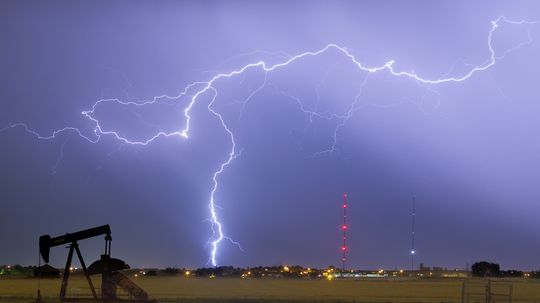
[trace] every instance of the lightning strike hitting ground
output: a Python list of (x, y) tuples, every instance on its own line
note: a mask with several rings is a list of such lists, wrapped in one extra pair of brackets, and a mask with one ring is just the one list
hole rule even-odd
[[(530, 33), (527, 28), (528, 39), (497, 56), (492, 46), (492, 35), (502, 23), (517, 25), (528, 25), (536, 23), (531, 21), (513, 21), (501, 16), (492, 22), (487, 38), (487, 45), (490, 55), (488, 60), (480, 65), (472, 66), (468, 72), (462, 75), (436, 79), (423, 78), (414, 72), (398, 71), (394, 69), (394, 60), (389, 61), (380, 66), (370, 67), (362, 64), (347, 48), (331, 43), (318, 50), (304, 52), (274, 65), (269, 65), (263, 61), (248, 64), (228, 73), (220, 73), (212, 77), (209, 81), (195, 82), (186, 86), (182, 92), (175, 96), (161, 95), (147, 101), (141, 102), (123, 101), (119, 99), (101, 99), (94, 103), (90, 110), (82, 111), (83, 116), (94, 123), (95, 127), (90, 135), (74, 127), (66, 127), (54, 131), (49, 135), (43, 135), (31, 129), (24, 123), (15, 123), (3, 128), (0, 132), (13, 128), (20, 127), (30, 134), (41, 140), (51, 140), (66, 132), (77, 135), (90, 143), (98, 143), (103, 135), (110, 135), (124, 144), (145, 146), (162, 137), (177, 137), (188, 139), (192, 117), (190, 113), (194, 106), (201, 97), (212, 93), (212, 98), (207, 107), (209, 112), (219, 120), (223, 128), (229, 136), (231, 145), (227, 158), (213, 174), (213, 186), (210, 192), (209, 199), (210, 222), (213, 235), (208, 241), (211, 247), (209, 262), (214, 266), (218, 265), (217, 258), (220, 243), (225, 239), (240, 247), (239, 243), (234, 241), (223, 232), (223, 223), (219, 220), (216, 208), (215, 197), (218, 189), (220, 176), (225, 170), (240, 154), (237, 150), (235, 136), (221, 115), (212, 108), (217, 98), (218, 92), (214, 85), (217, 82), (241, 74), (250, 69), (258, 68), (265, 72), (265, 81), (257, 88), (243, 101), (242, 113), (246, 103), (266, 85), (266, 78), (268, 73), (286, 66), (293, 62), (303, 58), (317, 56), (331, 50), (336, 50), (348, 59), (359, 70), (367, 73), (361, 84), (359, 92), (345, 114), (334, 114), (322, 113), (306, 108), (299, 99), (284, 92), (279, 92), (296, 101), (301, 111), (309, 115), (310, 121), (314, 117), (325, 119), (337, 119), (341, 121), (334, 127), (332, 144), (328, 149), (315, 154), (319, 155), (336, 151), (338, 132), (356, 112), (363, 107), (357, 105), (364, 87), (371, 73), (386, 72), (395, 77), (407, 77), (431, 90), (430, 85), (465, 81), (476, 73), (485, 70), (495, 65), (497, 61), (503, 59), (507, 54), (533, 42)], [(139, 107), (171, 100), (178, 103), (183, 98), (190, 99), (183, 111), (186, 126), (182, 129), (170, 132), (158, 131), (149, 138), (142, 140), (131, 140), (117, 131), (103, 129), (99, 119), (94, 116), (97, 107), (105, 103), (113, 103), (125, 106), (135, 106)]]

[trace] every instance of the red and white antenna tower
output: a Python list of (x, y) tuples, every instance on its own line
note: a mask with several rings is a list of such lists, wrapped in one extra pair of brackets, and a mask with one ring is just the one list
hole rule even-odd
[(348, 197), (347, 193), (343, 193), (343, 203), (342, 207), (343, 211), (343, 223), (341, 227), (343, 234), (343, 243), (341, 248), (342, 258), (342, 272), (345, 272), (345, 265), (347, 258), (347, 232), (348, 228), (347, 221), (347, 210), (348, 206), (347, 197)]
[(415, 267), (414, 262), (414, 258), (416, 253), (415, 244), (415, 218), (416, 214), (415, 201), (415, 197), (413, 197), (412, 202), (411, 222), (412, 223), (411, 234), (411, 249), (410, 253), (411, 257), (411, 271), (414, 271)]

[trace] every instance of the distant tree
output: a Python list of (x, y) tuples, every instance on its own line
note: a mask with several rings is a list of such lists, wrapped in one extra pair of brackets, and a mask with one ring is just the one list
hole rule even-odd
[(534, 271), (530, 273), (530, 278), (539, 279), (540, 279), (540, 270), (536, 271)]
[(60, 271), (57, 269), (47, 264), (46, 264), (39, 267), (34, 267), (32, 271), (34, 277), (47, 278), (59, 278), (60, 276)]
[(209, 268), (201, 268), (197, 269), (192, 273), (196, 276), (206, 277), (210, 276), (223, 277), (240, 277), (245, 270), (240, 268), (235, 268), (231, 266), (219, 266), (221, 267)]
[(523, 277), (524, 275), (523, 271), (515, 270), (508, 270), (504, 271), (501, 271), (500, 274), (501, 277)]
[(174, 275), (178, 275), (180, 271), (178, 268), (166, 267), (168, 268), (166, 268), (160, 271), (163, 273), (163, 274), (172, 276)]
[(21, 265), (19, 264), (15, 264), (17, 265), (12, 266), (12, 272), (14, 272), (14, 274), (20, 274), (25, 272), (25, 268)]
[(24, 267), (18, 264), (12, 266), (8, 265), (4, 265), (0, 266), (0, 275), (22, 275), (27, 273), (27, 268)]
[(478, 277), (496, 277), (500, 276), (500, 265), (495, 263), (491, 263), (486, 261), (480, 261), (482, 262), (477, 262), (473, 264), (471, 268), (472, 272), (472, 275)]
[(194, 273), (194, 275), (203, 277), (208, 276), (210, 276), (213, 272), (213, 268), (198, 268), (200, 269), (196, 269), (193, 273)]
[(146, 272), (145, 276), (156, 276), (157, 274), (156, 270), (150, 270)]

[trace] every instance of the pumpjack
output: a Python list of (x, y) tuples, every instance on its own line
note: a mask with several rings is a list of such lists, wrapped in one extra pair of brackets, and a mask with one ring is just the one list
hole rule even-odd
[[(110, 301), (119, 300), (117, 293), (117, 286), (123, 289), (129, 294), (129, 299), (137, 301), (150, 301), (148, 294), (119, 271), (130, 268), (125, 262), (119, 259), (111, 258), (111, 244), (112, 240), (110, 227), (108, 224), (84, 230), (55, 237), (48, 235), (42, 235), (39, 240), (39, 246), (40, 254), (45, 263), (49, 263), (50, 248), (67, 244), (69, 249), (59, 297), (61, 301), (68, 301), (73, 298), (66, 297), (66, 293), (72, 260), (74, 251), (76, 253), (91, 291), (94, 300), (101, 300)], [(78, 245), (78, 241), (94, 237), (100, 236), (105, 234), (105, 250), (100, 259), (94, 262), (87, 268)], [(97, 293), (90, 276), (100, 273), (102, 278), (100, 295)]]

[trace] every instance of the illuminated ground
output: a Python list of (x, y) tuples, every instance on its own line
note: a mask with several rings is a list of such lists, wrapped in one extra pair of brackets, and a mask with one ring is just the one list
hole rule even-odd
[[(462, 280), (455, 279), (395, 280), (342, 281), (271, 279), (259, 279), (245, 280), (234, 278), (207, 279), (202, 278), (160, 277), (134, 278), (135, 282), (145, 289), (148, 293), (159, 301), (176, 302), (232, 302), (236, 301), (249, 302), (261, 301), (270, 302), (302, 301), (359, 302), (461, 302), (461, 288)], [(0, 302), (30, 302), (34, 301), (38, 283), (38, 279), (18, 278), (0, 278)], [(540, 281), (536, 280), (515, 279), (510, 281), (514, 284), (514, 302), (540, 302)], [(41, 290), (46, 302), (54, 302), (60, 287), (60, 279), (42, 279), (41, 284)], [(89, 292), (83, 278), (79, 276), (70, 280), (70, 288), (72, 292), (83, 294)]]

